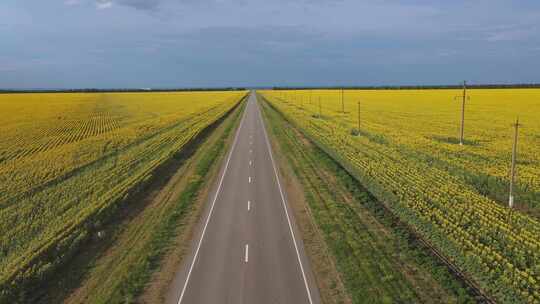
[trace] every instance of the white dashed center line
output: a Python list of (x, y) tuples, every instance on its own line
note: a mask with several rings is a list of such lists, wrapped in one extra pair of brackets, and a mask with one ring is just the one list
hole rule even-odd
[(250, 211), (250, 205), (251, 205), (249, 200), (248, 199), (247, 206), (247, 210)]
[(249, 262), (248, 261), (249, 253), (249, 246), (247, 243), (245, 246), (245, 263)]
[(248, 182), (251, 183), (251, 177), (249, 175), (248, 180)]

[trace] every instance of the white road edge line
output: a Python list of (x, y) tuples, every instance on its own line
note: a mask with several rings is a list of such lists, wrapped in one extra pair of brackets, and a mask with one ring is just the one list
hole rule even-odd
[(293, 241), (298, 260), (308, 297), (309, 303), (313, 304), (312, 298), (311, 296), (311, 292), (308, 285), (305, 273), (301, 260), (295, 236), (293, 231), (292, 226), (286, 205), (284, 196), (275, 164), (265, 126), (262, 120), (262, 115), (258, 107), (259, 118), (261, 122), (265, 137), (265, 141), (266, 141), (273, 168), (280, 193), (282, 201), (282, 205), (285, 212), (289, 228)]
[(249, 251), (249, 246), (247, 243), (245, 246), (245, 263), (249, 262), (248, 261)]
[(243, 114), (242, 119), (236, 133), (234, 141), (226, 162), (225, 167), (220, 179), (217, 190), (215, 195), (207, 218), (199, 241), (191, 264), (188, 272), (187, 277), (182, 290), (178, 303), (179, 304), (181, 303), (185, 293), (192, 271), (198, 256), (199, 251), (209, 222), (211, 217), (213, 213), (214, 206), (221, 189), (224, 178), (228, 169), (229, 163), (236, 146), (238, 137), (244, 123), (245, 118), (248, 111), (247, 107), (249, 103), (246, 103), (246, 107)]

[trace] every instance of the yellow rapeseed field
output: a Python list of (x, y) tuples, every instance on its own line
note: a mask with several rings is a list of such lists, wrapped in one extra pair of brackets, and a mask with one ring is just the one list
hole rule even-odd
[[(344, 166), (406, 222), (412, 226), (491, 295), (502, 302), (540, 303), (540, 168), (540, 89), (469, 89), (470, 100), (466, 102), (465, 123), (465, 145), (458, 145), (461, 110), (461, 100), (453, 98), (462, 94), (461, 90), (444, 90), (313, 90), (261, 91), (262, 96)], [(512, 124), (518, 116), (523, 125), (519, 131), (516, 209), (512, 212), (506, 207), (508, 198), (508, 182), (513, 136)], [(357, 117), (360, 105), (360, 123)]]
[(100, 223), (132, 189), (151, 177), (152, 171), (176, 152), (187, 142), (202, 130), (230, 110), (245, 96), (246, 92), (217, 92), (89, 93), (0, 94), (0, 232), (0, 301), (4, 291), (14, 288), (41, 276), (51, 270), (75, 249), (80, 241), (99, 229)]

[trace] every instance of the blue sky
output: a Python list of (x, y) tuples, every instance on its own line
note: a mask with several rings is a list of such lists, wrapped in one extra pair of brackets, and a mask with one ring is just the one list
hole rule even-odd
[(474, 83), (540, 82), (540, 1), (472, 0), (468, 1), (384, 0), (102, 0), (1, 0), (0, 5), (0, 88), (169, 87), (292, 85), (360, 85), (453, 84), (466, 79)]

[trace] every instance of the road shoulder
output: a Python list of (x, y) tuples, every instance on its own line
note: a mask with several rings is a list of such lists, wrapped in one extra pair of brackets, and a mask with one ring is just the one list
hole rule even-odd
[[(463, 283), (452, 275), (448, 269), (404, 227), (363, 187), (328, 155), (319, 149), (291, 124), (287, 122), (281, 114), (263, 101), (263, 108), (275, 135), (274, 141), (279, 142), (285, 167), (290, 166), (288, 174), (294, 177), (300, 186), (300, 195), (304, 197), (303, 206), (307, 211), (300, 209), (298, 218), (304, 212), (310, 215), (311, 222), (323, 236), (316, 238), (304, 232), (305, 243), (315, 242), (314, 247), (306, 246), (307, 252), (312, 262), (324, 303), (343, 303), (347, 301), (362, 303), (380, 302), (385, 303), (405, 302), (440, 303), (467, 303), (475, 301)], [(322, 283), (329, 274), (324, 268), (324, 261), (316, 261), (329, 252), (328, 265), (333, 262), (334, 278), (329, 284)], [(339, 287), (340, 280), (344, 283)]]

